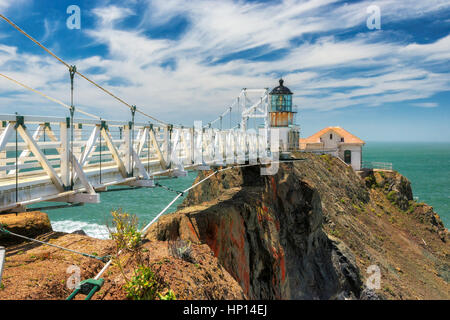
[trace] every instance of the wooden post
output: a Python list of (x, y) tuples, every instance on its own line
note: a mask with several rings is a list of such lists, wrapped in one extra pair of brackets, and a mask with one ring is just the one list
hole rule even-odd
[(132, 160), (132, 149), (133, 151), (131, 138), (132, 132), (131, 133), (132, 127), (132, 123), (130, 122), (129, 124), (124, 127), (123, 133), (125, 149), (124, 157), (123, 162), (125, 166), (127, 174), (130, 175), (132, 172), (133, 165)]
[(60, 138), (61, 142), (60, 157), (61, 179), (63, 184), (66, 188), (71, 186), (71, 168), (70, 149), (71, 145), (70, 144), (70, 120), (68, 117), (67, 120), (68, 121), (60, 123)]

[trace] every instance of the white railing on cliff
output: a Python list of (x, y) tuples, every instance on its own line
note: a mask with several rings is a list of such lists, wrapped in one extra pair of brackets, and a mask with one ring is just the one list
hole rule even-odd
[(391, 170), (393, 170), (393, 166), (392, 163), (386, 162), (377, 162), (363, 161), (362, 164), (362, 168), (371, 169)]

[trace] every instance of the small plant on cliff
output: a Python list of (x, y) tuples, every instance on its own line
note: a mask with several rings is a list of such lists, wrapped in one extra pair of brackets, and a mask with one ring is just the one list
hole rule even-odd
[(365, 183), (367, 187), (374, 189), (377, 187), (378, 187), (375, 177), (372, 175), (365, 177)]
[(142, 241), (142, 236), (138, 229), (138, 220), (135, 215), (131, 215), (119, 209), (111, 212), (112, 218), (112, 222), (108, 223), (107, 227), (111, 238), (114, 242), (116, 246), (115, 255), (112, 257), (115, 264), (119, 269), (126, 282), (129, 282), (124, 272), (119, 254), (121, 252), (129, 252), (133, 258), (134, 257), (138, 264), (142, 264), (142, 249), (141, 245)]
[(353, 208), (355, 208), (358, 212), (362, 212), (362, 209), (356, 204), (352, 204)]
[(158, 292), (161, 288), (161, 282), (158, 278), (156, 274), (152, 271), (150, 267), (140, 266), (136, 271), (135, 269), (134, 275), (131, 280), (126, 283), (125, 288), (126, 293), (128, 298), (135, 300), (154, 300), (157, 296)]
[(394, 191), (390, 191), (387, 195), (387, 199), (392, 202), (394, 202), (396, 197), (396, 191), (392, 190)]
[(416, 205), (414, 201), (412, 200), (409, 201), (409, 206), (406, 212), (409, 214), (413, 213), (416, 207)]
[(160, 293), (158, 293), (158, 295), (161, 301), (162, 300), (176, 300), (176, 297), (174, 293), (170, 288), (167, 293), (164, 295), (163, 295)]
[(178, 258), (191, 263), (196, 263), (195, 259), (192, 254), (193, 253), (190, 241), (186, 241), (179, 239), (177, 240), (168, 242), (169, 250), (170, 254), (174, 257)]
[(129, 251), (135, 251), (140, 245), (142, 241), (142, 236), (138, 229), (138, 220), (135, 215), (131, 215), (119, 209), (111, 212), (112, 218), (112, 226), (108, 226), (108, 229), (111, 239), (114, 240), (118, 250), (123, 249)]

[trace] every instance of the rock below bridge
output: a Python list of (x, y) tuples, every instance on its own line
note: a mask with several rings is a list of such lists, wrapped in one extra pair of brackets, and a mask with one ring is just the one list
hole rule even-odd
[(232, 170), (215, 176), (190, 193), (179, 212), (164, 217), (151, 229), (149, 237), (154, 239), (165, 240), (180, 238), (196, 242), (207, 243), (224, 267), (240, 284), (246, 294), (253, 299), (325, 299), (359, 297), (362, 283), (352, 255), (339, 240), (331, 241), (322, 230), (322, 208), (319, 194), (306, 182), (299, 179), (297, 169), (291, 165), (283, 165), (276, 176), (261, 176), (258, 167)]

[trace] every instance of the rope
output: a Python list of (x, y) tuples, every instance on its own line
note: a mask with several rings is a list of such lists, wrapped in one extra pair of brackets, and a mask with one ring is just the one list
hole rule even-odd
[(20, 235), (7, 230), (0, 224), (0, 232), (11, 235), (28, 240), (34, 242), (35, 242), (49, 246), (55, 247), (59, 249), (67, 251), (87, 257), (91, 258), (105, 262), (108, 257), (110, 256), (106, 256), (100, 257), (77, 251), (60, 246), (46, 242)]
[(184, 192), (173, 189), (167, 186), (162, 185), (156, 182), (155, 185), (155, 186), (160, 187), (167, 190), (168, 191), (175, 192), (173, 193), (181, 194), (183, 197), (184, 193)]
[[(7, 22), (16, 29), (52, 56), (64, 65), (70, 70), (72, 67), (67, 63), (57, 56), (43, 45), (28, 34), (22, 29), (7, 18), (4, 15), (0, 14), (0, 18), (4, 19)], [(109, 95), (125, 105), (132, 109), (132, 106), (106, 89), (101, 86), (84, 75), (78, 71), (74, 72)], [(160, 123), (167, 125), (167, 123), (149, 115), (139, 110), (136, 111)]]
[(222, 118), (223, 118), (229, 113), (231, 113), (232, 108), (238, 103), (239, 99), (239, 97), (230, 105), (232, 106), (228, 107), (226, 111), (222, 113), (219, 117), (212, 121), (207, 124), (208, 125), (202, 126), (205, 128), (209, 126), (214, 124), (215, 122), (220, 121), (220, 126), (222, 126)]
[[(72, 108), (68, 105), (60, 101), (45, 94), (26, 85), (12, 78), (1, 73), (0, 72), (0, 76), (1, 76), (29, 90), (42, 96), (47, 99), (60, 105), (68, 109)], [(99, 119), (100, 117), (89, 113), (82, 110), (78, 109), (79, 112), (96, 119)]]

